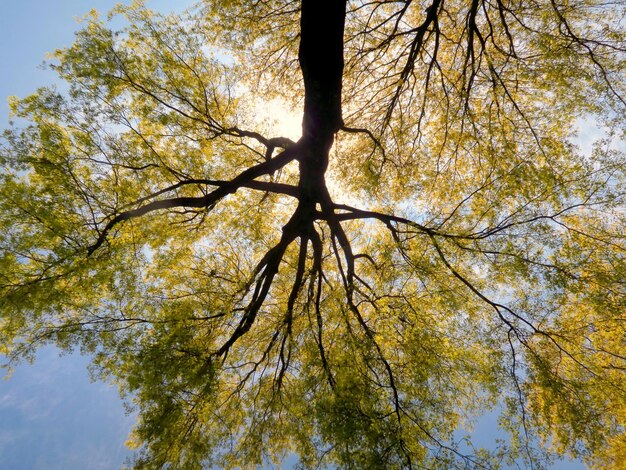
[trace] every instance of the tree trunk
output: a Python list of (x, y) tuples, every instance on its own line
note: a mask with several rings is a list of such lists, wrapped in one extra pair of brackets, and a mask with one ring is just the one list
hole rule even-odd
[(308, 210), (314, 210), (316, 202), (323, 204), (329, 201), (328, 192), (325, 184), (324, 175), (328, 166), (329, 152), (334, 140), (334, 134), (342, 127), (341, 97), (343, 66), (343, 38), (346, 7), (346, 0), (303, 0), (301, 10), (301, 33), (299, 53), (299, 61), (302, 72), (305, 91), (300, 160), (300, 202), (302, 206), (310, 206)]

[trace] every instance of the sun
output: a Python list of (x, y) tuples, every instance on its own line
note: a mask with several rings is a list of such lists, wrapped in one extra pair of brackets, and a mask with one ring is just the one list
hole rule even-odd
[(301, 137), (302, 131), (302, 113), (290, 106), (282, 100), (278, 99), (274, 99), (257, 104), (257, 115), (265, 121), (269, 127), (271, 137), (281, 136), (297, 141)]

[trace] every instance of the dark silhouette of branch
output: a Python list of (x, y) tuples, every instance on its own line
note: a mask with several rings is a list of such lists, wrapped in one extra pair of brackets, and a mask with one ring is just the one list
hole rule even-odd
[[(139, 217), (154, 211), (176, 207), (209, 208), (224, 197), (235, 192), (239, 189), (251, 184), (254, 179), (260, 176), (270, 174), (280, 169), (296, 158), (296, 147), (291, 147), (273, 159), (249, 168), (241, 173), (231, 181), (223, 184), (213, 191), (202, 197), (181, 197), (155, 201), (144, 205), (136, 209), (126, 211), (116, 216), (105, 225), (95, 243), (88, 248), (88, 257), (101, 246), (112, 228), (123, 221)], [(292, 192), (292, 190), (282, 185), (272, 186), (273, 183), (256, 182), (253, 189), (261, 189), (266, 191), (274, 189)]]

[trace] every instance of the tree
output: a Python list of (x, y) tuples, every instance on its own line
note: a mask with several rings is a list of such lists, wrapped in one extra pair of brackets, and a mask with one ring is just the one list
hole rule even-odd
[[(52, 68), (69, 84), (66, 94), (47, 87), (11, 104), (14, 115), (31, 123), (5, 131), (1, 154), (0, 219), (0, 350), (16, 362), (50, 341), (66, 349), (78, 347), (94, 356), (94, 373), (114, 382), (140, 412), (130, 443), (138, 449), (137, 468), (247, 467), (296, 453), (304, 467), (331, 465), (355, 468), (494, 468), (509, 461), (539, 469), (554, 454), (585, 458), (592, 465), (618, 468), (626, 452), (626, 343), (626, 227), (625, 160), (616, 143), (625, 137), (625, 4), (590, 0), (275, 1), (211, 0), (180, 16), (159, 16), (138, 4), (114, 9), (129, 25), (114, 33), (94, 12), (69, 48), (57, 51)], [(495, 450), (475, 449), (460, 433), (480, 414), (495, 408), (512, 439)], [(275, 134), (262, 109), (278, 98), (302, 110), (302, 136), (296, 141)], [(587, 156), (574, 143), (577, 119), (588, 116), (607, 131)]]

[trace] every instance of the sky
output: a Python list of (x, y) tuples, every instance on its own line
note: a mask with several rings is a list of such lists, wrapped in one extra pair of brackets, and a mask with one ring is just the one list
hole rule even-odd
[[(10, 380), (0, 380), (0, 469), (23, 470), (65, 470), (69, 469), (100, 470), (118, 469), (131, 454), (123, 445), (134, 421), (134, 415), (127, 415), (115, 388), (100, 382), (91, 382), (87, 370), (88, 359), (77, 353), (59, 356), (59, 351), (52, 346), (42, 349), (33, 365), (24, 364), (17, 367)], [(104, 13), (115, 5), (116, 0), (1, 0), (0, 31), (0, 63), (5, 65), (0, 73), (0, 130), (8, 124), (8, 109), (6, 98), (11, 95), (26, 96), (37, 88), (54, 82), (54, 73), (40, 68), (46, 53), (71, 44), (74, 32), (78, 27), (77, 19), (93, 8)], [(489, 416), (478, 423), (475, 435), (482, 445), (496, 437), (494, 416)], [(149, 7), (165, 12), (191, 4), (190, 0), (146, 0)], [(562, 462), (553, 469), (574, 470), (585, 467), (571, 462)], [(300, 123), (296, 122), (295, 133)]]

